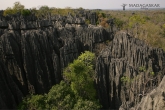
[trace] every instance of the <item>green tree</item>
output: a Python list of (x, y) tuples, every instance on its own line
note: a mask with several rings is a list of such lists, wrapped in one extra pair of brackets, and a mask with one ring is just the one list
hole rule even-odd
[(25, 16), (30, 15), (32, 13), (28, 10), (26, 9), (22, 9), (24, 10), (21, 10), (21, 14)]
[(4, 16), (12, 14), (14, 14), (14, 12), (12, 8), (8, 7), (3, 13)]
[(23, 5), (19, 2), (15, 2), (13, 8), (13, 10), (19, 11), (24, 9), (24, 5)]
[(93, 63), (94, 65), (95, 56), (93, 53), (86, 51), (87, 52), (81, 54), (76, 61), (75, 59), (74, 62), (68, 65), (64, 71), (64, 81), (61, 81), (60, 84), (54, 85), (47, 94), (41, 95), (32, 95), (29, 97), (25, 98), (19, 107), (19, 109), (45, 109), (64, 110), (69, 110), (71, 109), (76, 110), (80, 109), (81, 110), (96, 110), (100, 108), (101, 107), (96, 97), (96, 91), (94, 87), (94, 68)]
[(70, 64), (69, 65), (64, 71), (64, 79), (68, 82), (72, 84), (70, 84), (72, 91), (77, 95), (75, 96), (81, 97), (85, 99), (94, 100), (96, 97), (96, 91), (94, 87), (94, 71), (93, 66), (95, 58), (95, 55), (92, 53), (88, 51), (86, 51), (86, 52), (80, 55), (77, 60), (74, 60), (74, 62)]
[(45, 16), (52, 11), (50, 9), (48, 6), (44, 5), (45, 6), (41, 6), (37, 12), (36, 13), (36, 14), (38, 17)]
[(25, 9), (24, 10), (24, 5), (23, 5), (19, 2), (15, 2), (13, 7), (11, 7), (13, 8), (9, 7), (5, 10), (3, 14), (4, 16), (13, 14), (20, 13), (25, 16), (28, 15), (32, 14), (31, 13), (29, 10)]
[(146, 21), (147, 20), (139, 15), (135, 15), (129, 18), (129, 25), (128, 23), (129, 27), (132, 27), (138, 24), (144, 24)]
[(22, 103), (18, 106), (18, 109), (23, 110), (27, 109), (31, 110), (38, 109), (38, 110), (47, 109), (47, 105), (46, 101), (47, 95), (46, 94), (44, 95), (33, 95), (27, 96), (27, 97), (23, 99)]
[(100, 108), (99, 104), (95, 102), (89, 100), (85, 100), (79, 99), (75, 105), (74, 106), (74, 110), (95, 110), (99, 108)]
[(74, 94), (68, 84), (67, 84), (63, 81), (61, 81), (60, 84), (58, 84), (52, 87), (49, 92), (47, 96), (47, 101), (49, 105), (49, 108), (54, 109), (58, 109), (56, 110), (62, 109), (67, 110), (73, 108), (75, 103), (76, 103), (75, 97)]
[(122, 27), (124, 23), (121, 19), (115, 18), (114, 21), (115, 25), (119, 28), (123, 28)]
[(39, 12), (40, 11), (44, 14), (49, 13), (47, 12), (51, 12), (50, 11), (49, 7), (45, 5), (46, 6), (42, 6), (39, 8)]

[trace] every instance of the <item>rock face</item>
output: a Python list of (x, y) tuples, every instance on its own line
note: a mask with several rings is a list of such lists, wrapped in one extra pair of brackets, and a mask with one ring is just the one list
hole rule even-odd
[(16, 108), (19, 103), (22, 99), (23, 95), (22, 93), (16, 84), (13, 80), (12, 76), (9, 72), (7, 67), (6, 69), (6, 66), (4, 62), (3, 62), (1, 58), (0, 65), (0, 108), (3, 109), (1, 108), (5, 109), (9, 109)]
[(130, 108), (133, 110), (164, 110), (165, 108), (165, 78), (164, 76), (161, 82), (158, 87), (153, 90), (144, 97), (143, 97), (141, 101), (135, 108)]
[(157, 86), (160, 82), (164, 74), (163, 69), (165, 66), (165, 57), (164, 53), (162, 49), (153, 48), (146, 45), (144, 42), (132, 37), (123, 32), (124, 33), (118, 33), (111, 42), (109, 46), (101, 52), (97, 59), (96, 64), (96, 73), (97, 77), (96, 80), (99, 97), (100, 101), (103, 106), (104, 109), (119, 109), (119, 107), (124, 109), (128, 109), (134, 106), (140, 102), (141, 98), (141, 97), (145, 96), (145, 94)]
[[(9, 70), (10, 74), (11, 74), (15, 77), (15, 81), (20, 85), (20, 89), (25, 95), (29, 90), (29, 93), (41, 93), (45, 92), (54, 84), (60, 81), (60, 76), (59, 60), (59, 56), (58, 58), (59, 52), (57, 51), (58, 47), (58, 43), (53, 29), (49, 29), (44, 31), (34, 30), (28, 31), (22, 34), (16, 31), (7, 32), (1, 36), (2, 56), (5, 63)], [(51, 79), (53, 78), (54, 80)]]
[[(95, 48), (95, 44), (100, 43), (113, 38), (112, 32), (106, 30), (101, 27), (88, 28), (88, 26), (83, 26), (85, 25), (83, 20), (81, 17), (76, 19), (76, 18), (69, 15), (66, 17), (54, 17), (54, 19), (37, 19), (34, 15), (26, 16), (16, 15), (11, 16), (6, 17), (0, 16), (0, 50), (1, 54), (0, 71), (1, 78), (0, 87), (1, 91), (0, 98), (0, 109), (15, 108), (21, 102), (22, 98), (28, 94), (40, 94), (45, 93), (55, 84), (59, 83), (62, 79), (62, 70), (70, 63), (80, 55), (80, 53), (86, 50), (92, 50)], [(11, 96), (12, 100), (9, 100)]]
[[(59, 16), (61, 15), (53, 16), (50, 15), (46, 18), (38, 18), (34, 15), (26, 16), (17, 15), (7, 16), (6, 17), (0, 16), (0, 88), (0, 109), (9, 109), (15, 108), (21, 102), (22, 98), (28, 94), (39, 94), (46, 93), (55, 84), (59, 83), (62, 79), (62, 70), (70, 63), (79, 56), (82, 51), (89, 50), (97, 54), (96, 69), (96, 84), (100, 101), (104, 109), (129, 109), (138, 105), (141, 100), (148, 92), (157, 87), (161, 80), (164, 73), (165, 61), (165, 56), (162, 49), (154, 48), (148, 46), (143, 42), (137, 39), (131, 37), (125, 33), (119, 32), (114, 38), (114, 29), (116, 28), (105, 29), (101, 27), (95, 26), (97, 18), (96, 13), (92, 12), (82, 12), (79, 15), (73, 16), (69, 14), (66, 16)], [(85, 25), (85, 19), (90, 19), (92, 23), (91, 25)], [(109, 24), (113, 24), (111, 20)]]

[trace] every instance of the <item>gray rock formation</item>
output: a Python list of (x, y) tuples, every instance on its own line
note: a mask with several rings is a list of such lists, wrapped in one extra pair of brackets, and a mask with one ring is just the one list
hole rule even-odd
[[(57, 83), (61, 80), (60, 75), (60, 66), (59, 62), (60, 58), (59, 59), (58, 41), (56, 35), (55, 30), (51, 28), (47, 28), (46, 30), (36, 30), (24, 31), (20, 36), (19, 32), (14, 31), (8, 32), (2, 35), (1, 38), (1, 43), (4, 60), (5, 63), (9, 70), (9, 72), (15, 76), (17, 81), (21, 87), (21, 91), (25, 91), (24, 94), (27, 94), (27, 92), (34, 93), (42, 93), (48, 91), (53, 84)], [(9, 57), (8, 56), (13, 58), (9, 59), (5, 57)], [(26, 89), (24, 88), (28, 88), (28, 92)]]
[(7, 28), (8, 26), (7, 22), (5, 21), (0, 21), (0, 28)]
[(143, 97), (141, 101), (136, 107), (130, 109), (133, 110), (164, 110), (165, 108), (165, 78), (164, 76), (161, 82), (158, 87), (154, 89), (144, 97)]
[[(161, 80), (163, 75), (164, 75), (163, 69), (165, 66), (165, 55), (162, 49), (153, 48), (146, 45), (144, 42), (132, 37), (123, 32), (122, 33), (118, 33), (111, 42), (109, 46), (101, 52), (97, 59), (96, 64), (96, 76), (97, 74), (96, 83), (100, 101), (103, 106), (104, 109), (119, 109), (119, 107), (126, 109), (133, 107), (141, 101), (141, 97), (142, 97), (151, 90), (156, 87), (157, 87)], [(155, 75), (152, 76), (151, 73)]]
[(7, 69), (6, 66), (4, 62), (3, 62), (1, 58), (0, 63), (0, 109), (11, 109), (16, 108), (19, 103), (21, 102), (23, 95), (19, 88), (17, 87), (20, 86), (16, 84), (16, 83), (12, 80), (16, 78), (8, 71), (8, 67)]
[[(4, 69), (0, 69), (0, 73), (2, 80), (7, 81), (11, 78), (11, 83), (3, 82), (0, 86), (1, 91), (0, 98), (0, 108), (4, 109), (11, 108), (15, 108), (21, 102), (22, 98), (28, 94), (39, 94), (46, 93), (53, 85), (58, 83), (63, 79), (61, 74), (63, 69), (70, 63), (80, 55), (80, 53), (86, 50), (92, 50), (95, 48), (95, 44), (103, 42), (107, 40), (112, 39), (112, 32), (107, 31), (101, 27), (90, 28), (84, 27), (76, 27), (76, 25), (84, 25), (83, 18), (77, 18), (73, 17), (73, 24), (68, 24), (72, 26), (65, 27), (67, 17), (61, 17), (60, 15), (58, 20), (55, 16), (53, 20), (49, 19), (37, 19), (31, 15), (30, 16), (12, 15), (13, 16), (2, 17), (0, 23), (0, 48), (2, 64)], [(10, 96), (13, 99), (8, 100)], [(8, 77), (2, 76), (7, 75)]]
[[(96, 84), (100, 101), (104, 109), (120, 109), (118, 108), (128, 109), (136, 106), (147, 93), (158, 86), (164, 74), (163, 68), (165, 67), (165, 56), (162, 49), (154, 48), (148, 46), (142, 41), (131, 37), (125, 33), (119, 32), (114, 38), (114, 28), (106, 29), (95, 25), (97, 20), (96, 13), (90, 12), (85, 12), (81, 10), (79, 14), (74, 16), (68, 14), (68, 16), (49, 16), (46, 18), (38, 18), (32, 14), (33, 15), (27, 16), (18, 15), (6, 16), (7, 17), (0, 16), (0, 88), (0, 109), (15, 108), (21, 101), (23, 96), (25, 96), (30, 93), (33, 94), (40, 94), (45, 93), (55, 84), (59, 83), (62, 79), (62, 70), (70, 63), (79, 56), (82, 51), (89, 50), (94, 52), (98, 55), (96, 63)], [(93, 25), (85, 25), (85, 19), (90, 19)]]

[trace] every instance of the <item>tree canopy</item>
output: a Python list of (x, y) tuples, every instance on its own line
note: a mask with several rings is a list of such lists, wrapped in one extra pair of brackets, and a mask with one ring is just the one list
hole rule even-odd
[(20, 13), (23, 15), (29, 15), (30, 13), (30, 11), (24, 8), (26, 7), (19, 2), (15, 2), (13, 7), (9, 7), (5, 10), (3, 14), (4, 16), (13, 14)]
[(95, 110), (100, 108), (101, 107), (96, 97), (96, 90), (94, 86), (94, 65), (95, 55), (92, 53), (88, 51), (85, 51), (85, 53), (83, 53), (75, 60), (65, 68), (63, 74), (64, 80), (61, 81), (60, 84), (57, 84), (53, 86), (47, 94), (41, 95), (31, 95), (25, 98), (24, 99), (22, 103), (20, 104), (19, 109), (52, 109), (59, 110), (64, 109), (85, 110)]
[(95, 99), (96, 93), (96, 91), (94, 87), (94, 72), (93, 65), (95, 57), (96, 56), (92, 53), (88, 51), (86, 51), (86, 52), (80, 55), (77, 60), (73, 60), (75, 61), (69, 65), (64, 71), (64, 79), (69, 82), (72, 90), (77, 96), (87, 99), (91, 100)]

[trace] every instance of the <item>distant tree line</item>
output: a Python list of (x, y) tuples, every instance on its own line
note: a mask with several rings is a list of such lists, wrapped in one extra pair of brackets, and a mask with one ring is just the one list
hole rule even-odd
[[(147, 44), (155, 47), (159, 47), (164, 49), (165, 51), (165, 14), (164, 10), (152, 11), (133, 11), (135, 12), (129, 11), (114, 11), (108, 10), (110, 11), (98, 10), (91, 10), (96, 12), (96, 25), (99, 25), (105, 28), (110, 28), (117, 29), (117, 31), (123, 30), (130, 34), (132, 36), (140, 39), (145, 41)], [(83, 8), (73, 9), (71, 7), (67, 7), (63, 9), (55, 8), (51, 8), (47, 6), (41, 6), (38, 10), (35, 8), (30, 9), (32, 10), (25, 9), (24, 5), (23, 5), (19, 2), (15, 2), (13, 7), (9, 7), (5, 10), (3, 14), (4, 16), (14, 14), (19, 13), (25, 16), (27, 16), (33, 13), (38, 17), (42, 17), (42, 18), (50, 14), (53, 15), (60, 15), (67, 16), (68, 14), (69, 13), (73, 15), (75, 15), (77, 11), (81, 11), (84, 10)], [(91, 23), (90, 19), (86, 19), (85, 22), (87, 24), (91, 24)]]
[(25, 15), (30, 15), (31, 12), (29, 11), (31, 10), (25, 9), (24, 5), (23, 5), (19, 2), (15, 2), (13, 7), (9, 7), (5, 10), (3, 14), (4, 16), (12, 14), (21, 13), (21, 14), (27, 16)]

